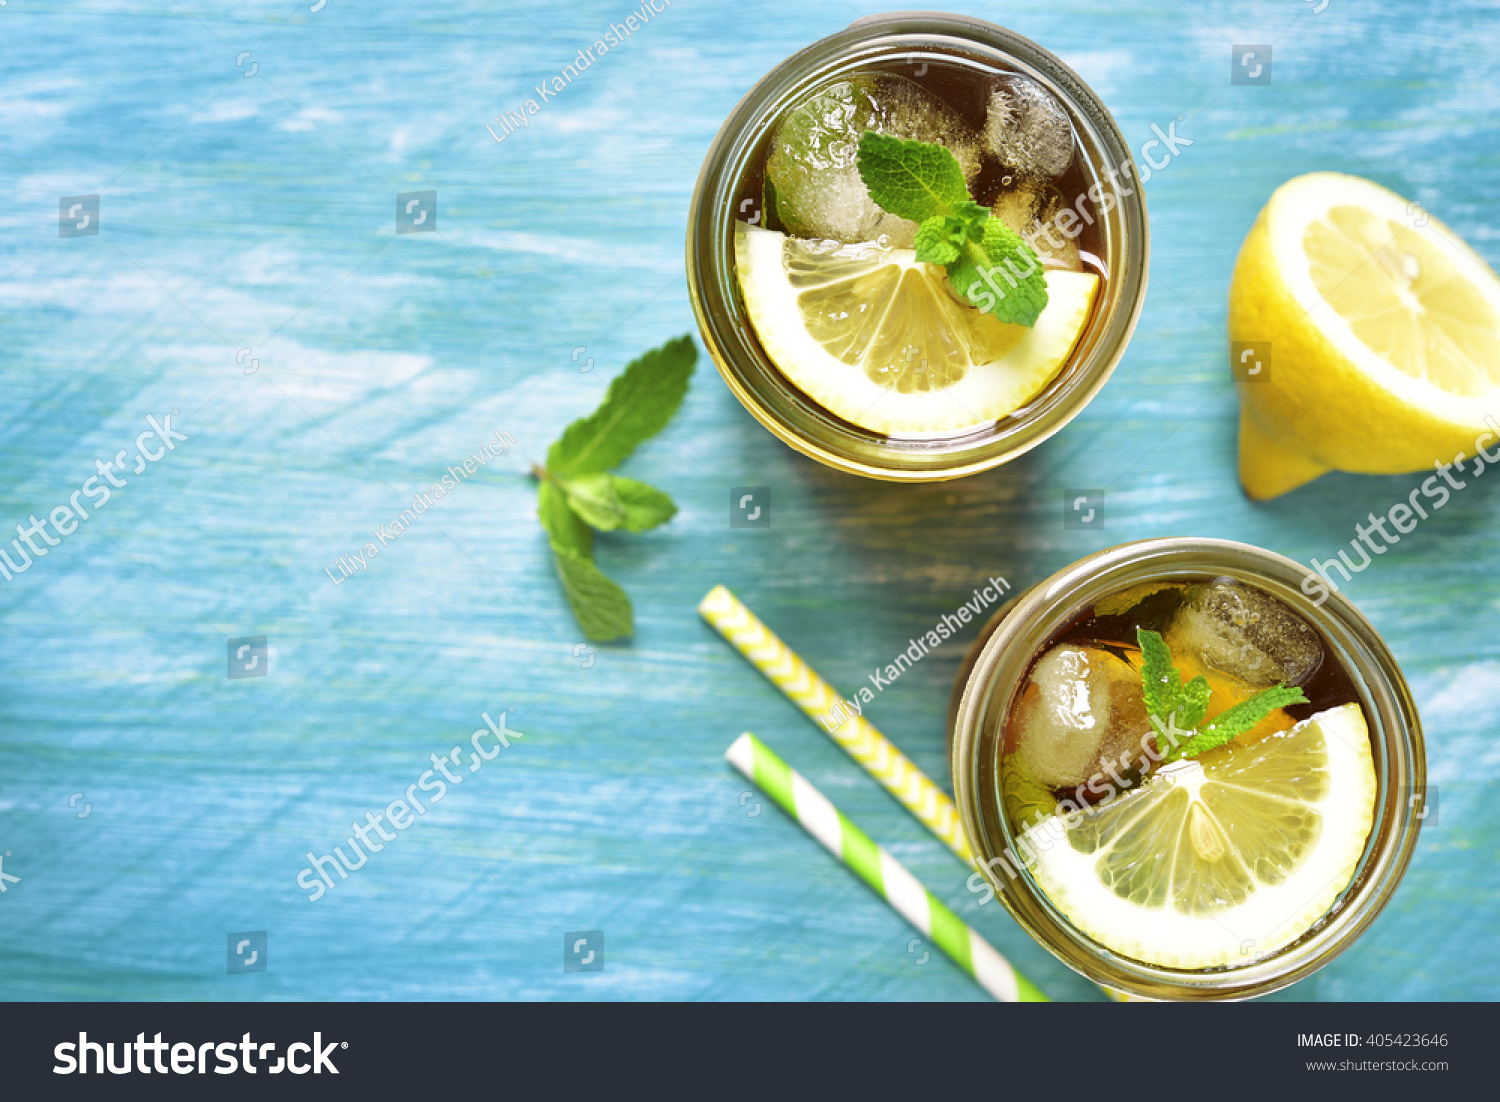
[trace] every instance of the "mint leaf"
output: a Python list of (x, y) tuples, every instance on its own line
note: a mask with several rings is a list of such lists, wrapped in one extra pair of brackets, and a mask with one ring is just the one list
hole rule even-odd
[(995, 218), (989, 218), (984, 224), (982, 241), (968, 243), (957, 260), (947, 266), (948, 276), (954, 287), (974, 307), (1005, 322), (1032, 327), (1049, 300), (1043, 268), (1033, 249), (1014, 231)]
[(952, 213), (956, 205), (970, 199), (963, 171), (954, 155), (945, 146), (898, 138), (865, 130), (860, 139), (857, 162), (861, 177), (874, 203), (891, 214), (920, 223), (935, 215)]
[(1202, 729), (1201, 733), (1178, 748), (1177, 757), (1191, 758), (1222, 745), (1255, 727), (1274, 711), (1290, 705), (1309, 702), (1301, 687), (1278, 686), (1263, 691), (1255, 696), (1225, 710)]
[(631, 635), (633, 629), (632, 606), (626, 593), (598, 569), (590, 557), (575, 553), (554, 549), (554, 558), (567, 598), (579, 625), (587, 639), (597, 642), (606, 642)]
[(961, 255), (962, 243), (966, 238), (962, 225), (955, 226), (956, 220), (944, 215), (934, 215), (921, 223), (915, 237), (915, 249), (916, 259), (921, 262), (943, 266), (953, 263)]
[(1207, 712), (1211, 696), (1211, 688), (1204, 675), (1199, 675), (1183, 686), (1176, 710), (1175, 721), (1180, 728), (1195, 728), (1202, 724)]
[(690, 338), (685, 335), (639, 357), (612, 381), (602, 405), (592, 414), (571, 424), (548, 451), (547, 468), (551, 475), (564, 479), (600, 472), (619, 464), (642, 442), (661, 431), (682, 403), (698, 353)]
[(570, 553), (585, 556), (591, 556), (593, 542), (592, 531), (571, 509), (561, 488), (554, 482), (544, 479), (539, 486), (538, 514), (553, 550), (559, 553)]
[(922, 262), (946, 266), (957, 260), (968, 243), (982, 241), (989, 212), (971, 201), (966, 200), (955, 208), (955, 213), (933, 215), (921, 223), (915, 238), (916, 259)]
[(572, 511), (590, 526), (601, 531), (610, 531), (622, 527), (632, 532), (642, 532), (668, 521), (678, 511), (670, 496), (643, 482), (606, 473), (596, 473), (558, 482)]
[(952, 216), (963, 221), (966, 225), (968, 239), (975, 241), (982, 241), (985, 225), (992, 215), (988, 209), (966, 197), (963, 200), (953, 205)]
[(1165, 719), (1175, 710), (1181, 695), (1181, 677), (1172, 660), (1171, 651), (1159, 633), (1137, 628), (1137, 640), (1142, 652), (1143, 699), (1149, 715)]
[(631, 605), (623, 590), (599, 571), (592, 560), (592, 530), (572, 510), (562, 489), (553, 480), (544, 480), (539, 487), (538, 512), (549, 541), (566, 597), (585, 636), (593, 641), (602, 642), (630, 635), (633, 627)]
[(1058, 802), (1050, 790), (1021, 769), (1003, 770), (1002, 794), (1003, 808), (1008, 818), (1013, 822), (1024, 823), (1046, 818), (1056, 812)]
[(624, 509), (625, 516), (624, 525), (628, 531), (639, 533), (653, 528), (670, 520), (677, 513), (677, 507), (669, 495), (643, 482), (618, 476), (612, 476), (614, 490)]
[(572, 511), (590, 526), (601, 531), (611, 531), (625, 524), (626, 511), (615, 490), (613, 476), (603, 472), (581, 476), (567, 481), (557, 480)]

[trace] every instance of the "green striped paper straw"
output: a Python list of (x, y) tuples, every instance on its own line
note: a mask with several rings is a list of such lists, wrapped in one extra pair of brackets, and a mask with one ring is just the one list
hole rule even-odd
[(924, 935), (930, 938), (986, 990), (1000, 1001), (1048, 1002), (1047, 996), (1017, 971), (994, 948), (927, 889), (907, 869), (852, 822), (823, 795), (750, 732), (743, 733), (726, 752), (726, 758)]

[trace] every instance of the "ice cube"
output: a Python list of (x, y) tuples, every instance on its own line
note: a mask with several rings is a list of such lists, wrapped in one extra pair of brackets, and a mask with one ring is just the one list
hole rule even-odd
[(1041, 201), (1037, 222), (1028, 238), (1045, 267), (1076, 271), (1086, 270), (1080, 259), (1076, 237), (1069, 237), (1064, 227), (1076, 231), (1081, 223), (1076, 218), (1062, 219), (1062, 212), (1066, 208), (1076, 213), (1076, 207), (1070, 207), (1060, 191), (1055, 188), (1047, 188)]
[(1203, 585), (1190, 587), (1165, 637), (1174, 652), (1188, 652), (1206, 666), (1255, 687), (1305, 684), (1320, 667), (1325, 653), (1319, 636), (1296, 612), (1271, 595), (1233, 579), (1220, 578)]
[[(1060, 229), (1059, 217), (1066, 203), (1060, 191), (1051, 184), (1039, 185), (1026, 178), (1007, 177), (1002, 179), (1002, 189), (991, 208), (992, 214), (1025, 238), (1035, 251), (1044, 268), (1083, 271), (1076, 240), (1070, 238)], [(1078, 223), (1076, 218), (1069, 220), (1070, 227)]]
[(1035, 222), (1039, 216), (1044, 195), (1039, 189), (1023, 186), (1016, 186), (1014, 176), (1002, 177), (1002, 188), (991, 207), (992, 214), (1012, 230), (1023, 235), (1029, 235)]
[(953, 152), (971, 183), (978, 174), (983, 159), (980, 137), (955, 112), (912, 81), (894, 74), (866, 74), (824, 85), (788, 112), (773, 136), (766, 172), (775, 189), (777, 213), (785, 230), (796, 236), (829, 239), (849, 243), (877, 240), (884, 235), (890, 247), (911, 248), (917, 224), (886, 213), (871, 201), (856, 164), (860, 136), (866, 130), (945, 145)]
[(1016, 754), (1016, 763), (1037, 781), (1053, 789), (1073, 789), (1098, 780), (1117, 788), (1128, 787), (1126, 774), (1139, 766), (1144, 756), (1142, 737), (1152, 730), (1142, 697), (1140, 675), (1128, 662), (1100, 647), (1064, 645), (1049, 650), (1034, 666), (1009, 727), (1009, 752)]
[(999, 80), (991, 92), (984, 130), (985, 145), (1002, 165), (1019, 175), (1044, 180), (1058, 178), (1070, 167), (1074, 157), (1074, 131), (1066, 109), (1053, 94), (1036, 82), (1016, 73)]

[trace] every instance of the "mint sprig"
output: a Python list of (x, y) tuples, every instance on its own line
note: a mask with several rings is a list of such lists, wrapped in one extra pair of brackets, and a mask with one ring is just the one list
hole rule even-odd
[(678, 510), (669, 495), (645, 483), (608, 472), (669, 422), (686, 394), (698, 352), (685, 335), (639, 357), (613, 380), (601, 405), (593, 414), (572, 423), (549, 449), (546, 466), (532, 468), (539, 481), (537, 513), (547, 534), (563, 589), (581, 630), (590, 641), (604, 642), (628, 636), (633, 632), (633, 610), (627, 594), (598, 568), (593, 558), (594, 530), (644, 532), (670, 520)]
[(915, 244), (918, 261), (944, 267), (950, 282), (966, 302), (1006, 322), (1032, 327), (1049, 300), (1043, 270), (1034, 250), (1017, 234), (971, 198), (961, 165), (945, 146), (865, 131), (861, 136), (857, 159), (858, 168), (872, 201), (888, 213), (919, 223)]
[(1278, 685), (1226, 709), (1204, 725), (1212, 690), (1204, 676), (1198, 675), (1185, 684), (1173, 660), (1170, 648), (1159, 633), (1138, 628), (1137, 638), (1142, 654), (1142, 693), (1148, 716), (1156, 732), (1163, 763), (1194, 757), (1229, 742), (1258, 725), (1275, 710), (1308, 701), (1301, 688)]

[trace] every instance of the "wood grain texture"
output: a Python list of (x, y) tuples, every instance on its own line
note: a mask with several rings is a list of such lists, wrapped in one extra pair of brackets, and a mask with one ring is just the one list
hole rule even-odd
[[(1139, 331), (1112, 382), (1065, 433), (1007, 468), (954, 484), (902, 488), (850, 479), (792, 454), (747, 415), (705, 362), (678, 420), (625, 468), (673, 493), (683, 511), (660, 533), (600, 537), (598, 559), (637, 604), (635, 640), (581, 655), (523, 473), (567, 421), (591, 409), (628, 358), (693, 327), (681, 268), (685, 213), (700, 159), (730, 107), (771, 65), (873, 5), (678, 0), (499, 144), (484, 129), (630, 12), (626, 3), (377, 5), (187, 1), (169, 8), (15, 0), (0, 12), (0, 220), (0, 525), (48, 511), (167, 410), (191, 438), (122, 488), (105, 508), (0, 593), (0, 851), (13, 882), (0, 898), (0, 996), (9, 999), (982, 999), (984, 994), (936, 953), (922, 966), (902, 922), (779, 813), (752, 794), (720, 757), (741, 729), (753, 729), (1056, 998), (1097, 998), (994, 907), (976, 908), (957, 861), (697, 619), (695, 602), (723, 581), (837, 687), (855, 686), (992, 573), (1021, 586), (1101, 546), (1166, 533), (1237, 537), (1303, 560), (1335, 553), (1366, 515), (1405, 497), (1418, 478), (1329, 476), (1284, 500), (1251, 506), (1234, 480), (1235, 398), (1225, 365), (1224, 304), (1235, 249), (1268, 193), (1290, 175), (1317, 168), (1367, 174), (1422, 202), (1497, 262), (1498, 20), (1491, 5), (1307, 3), (990, 3), (973, 9), (1053, 48), (1095, 86), (1135, 147), (1171, 120), (1194, 144), (1150, 182), (1152, 285)], [(1495, 486), (1480, 480), (1348, 588), (1390, 643), (1420, 700), (1440, 806), (1399, 894), (1359, 944), (1282, 998), (1415, 1000), (1491, 996), (1500, 986), (1500, 847)], [(364, 812), (386, 808), (441, 754), (503, 708), (524, 735), (317, 903), (295, 884), (309, 848), (327, 854)], [(871, 718), (930, 776), (944, 777), (942, 716), (962, 645), (929, 655), (872, 705)], [(324, 572), (497, 429), (518, 443), (339, 586)], [(61, 196), (101, 193), (101, 234), (60, 240), (53, 219)], [(1229, 86), (1233, 42), (1274, 43), (1272, 87)], [(1064, 488), (1108, 489), (1106, 531), (1063, 530)], [(226, 681), (226, 639), (268, 635), (270, 676)], [(563, 933), (604, 929), (606, 971), (563, 975)], [(226, 976), (226, 934), (267, 929), (269, 970)], [(771, 486), (772, 527), (730, 530), (730, 487)], [(393, 233), (397, 193), (436, 189), (437, 233)]]

